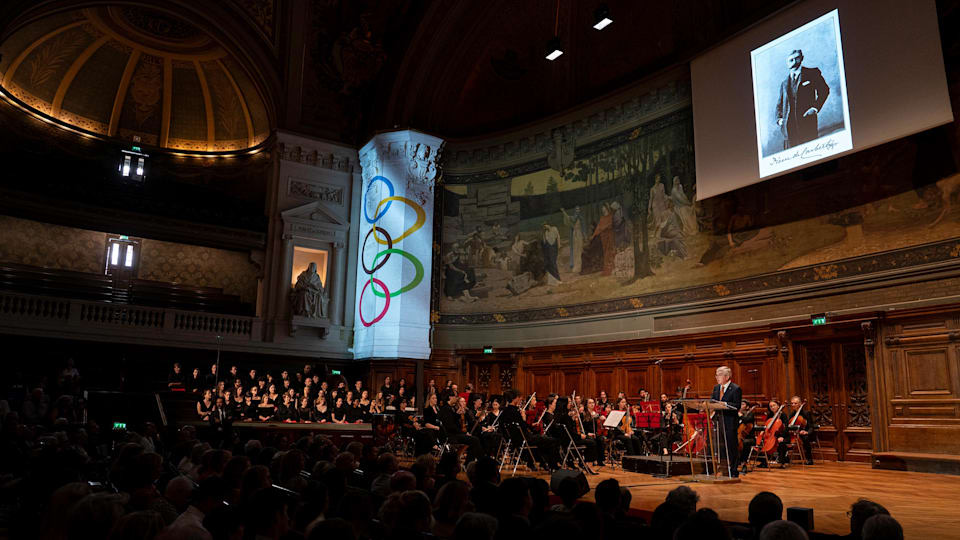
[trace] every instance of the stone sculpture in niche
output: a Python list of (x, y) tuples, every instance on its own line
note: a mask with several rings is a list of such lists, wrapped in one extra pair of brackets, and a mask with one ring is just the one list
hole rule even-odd
[(311, 262), (306, 270), (299, 275), (291, 295), (291, 305), (292, 315), (309, 318), (322, 318), (327, 316), (327, 307), (328, 297), (316, 269), (316, 263)]

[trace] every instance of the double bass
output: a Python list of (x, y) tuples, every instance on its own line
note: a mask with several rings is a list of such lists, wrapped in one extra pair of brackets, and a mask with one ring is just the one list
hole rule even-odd
[(777, 445), (777, 433), (782, 429), (783, 424), (780, 418), (782, 412), (786, 404), (784, 402), (778, 409), (774, 416), (767, 420), (764, 430), (758, 437), (756, 445), (760, 452), (768, 454), (774, 450)]

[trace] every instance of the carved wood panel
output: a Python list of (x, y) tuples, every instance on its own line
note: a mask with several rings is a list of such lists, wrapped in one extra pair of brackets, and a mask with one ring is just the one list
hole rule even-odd
[(871, 427), (866, 371), (866, 362), (864, 349), (862, 344), (846, 344), (842, 345), (843, 359), (843, 365), (847, 403), (845, 424), (849, 427)]
[(583, 392), (582, 376), (582, 372), (579, 370), (566, 369), (561, 371), (563, 383), (562, 394), (564, 395), (568, 395), (575, 391)]
[(948, 348), (943, 347), (915, 350), (906, 350), (904, 356), (904, 383), (906, 391), (906, 395), (911, 397), (940, 396), (951, 395), (953, 391), (951, 383)]
[(594, 383), (591, 396), (599, 396), (600, 391), (606, 391), (608, 394), (617, 392), (614, 390), (615, 382), (615, 373), (613, 369), (598, 369), (594, 371)]
[(830, 384), (832, 364), (829, 344), (821, 344), (813, 346), (806, 347), (806, 357), (808, 377), (808, 401), (810, 405), (814, 423), (822, 427), (834, 426), (833, 411), (833, 402), (831, 398), (831, 384)]
[(649, 386), (648, 368), (642, 368), (627, 369), (626, 386), (624, 390), (629, 398), (635, 398), (640, 395), (638, 390), (645, 389), (652, 394), (657, 391)]

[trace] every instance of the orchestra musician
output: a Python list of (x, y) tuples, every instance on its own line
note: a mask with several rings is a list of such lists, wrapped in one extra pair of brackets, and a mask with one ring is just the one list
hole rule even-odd
[(432, 448), (438, 447), (441, 442), (442, 432), (442, 425), (439, 409), (437, 405), (437, 394), (432, 394), (427, 397), (426, 405), (423, 411), (423, 424), (413, 423), (416, 430), (414, 437), (415, 441), (415, 455), (420, 455), (429, 453)]
[(599, 397), (597, 401), (597, 407), (598, 411), (603, 411), (609, 408), (609, 403), (606, 391), (600, 390)]
[(596, 462), (598, 453), (596, 440), (592, 438), (584, 438), (580, 432), (580, 422), (579, 413), (575, 405), (566, 396), (556, 398), (556, 414), (552, 431), (564, 449), (571, 441), (578, 446), (584, 446), (583, 459), (590, 462)]
[[(780, 464), (786, 462), (787, 452), (787, 446), (789, 439), (786, 426), (787, 422), (783, 421), (782, 413), (780, 419), (781, 425), (772, 435), (776, 438), (777, 444), (777, 454), (776, 463)], [(770, 400), (768, 406), (767, 421), (768, 423), (772, 421), (780, 408), (779, 403), (775, 400)], [(766, 460), (758, 464), (759, 467), (764, 468), (768, 467)]]
[(633, 419), (626, 397), (618, 398), (616, 410), (625, 411), (626, 414), (618, 427), (612, 429), (611, 437), (615, 440), (623, 444), (625, 451), (628, 455), (640, 455), (642, 451), (642, 441), (633, 430)]
[(466, 400), (453, 393), (449, 393), (447, 405), (442, 407), (439, 412), (441, 421), (449, 443), (458, 444), (463, 444), (467, 446), (467, 462), (478, 459), (481, 455), (481, 446), (478, 438), (468, 434), (466, 419)]
[(484, 450), (487, 455), (494, 455), (499, 447), (503, 438), (501, 434), (502, 426), (500, 422), (502, 415), (502, 411), (500, 407), (500, 398), (495, 397), (491, 399), (489, 406), (491, 410), (483, 415), (477, 430), (477, 434), (481, 440)]
[(721, 456), (727, 458), (730, 476), (735, 478), (739, 476), (739, 457), (737, 433), (739, 422), (738, 413), (740, 409), (742, 398), (741, 388), (737, 384), (732, 382), (732, 370), (726, 366), (717, 367), (715, 377), (717, 382), (710, 398), (724, 402), (734, 408), (727, 410), (718, 410), (713, 420), (721, 436), (719, 443), (721, 450)]
[(596, 406), (596, 401), (592, 398), (588, 398), (584, 409), (582, 413), (582, 418), (584, 431), (583, 438), (595, 441), (596, 451), (596, 466), (604, 466), (606, 445), (606, 441), (604, 436), (600, 434), (600, 429), (602, 425), (601, 415)]
[[(535, 457), (546, 470), (553, 471), (559, 468), (559, 447), (556, 441), (548, 437), (535, 433), (531, 426), (525, 421), (520, 409), (523, 404), (523, 398), (514, 390), (507, 390), (504, 394), (504, 400), (508, 404), (501, 415), (500, 425), (507, 430), (508, 436), (513, 437), (511, 430), (519, 430), (530, 445), (537, 449)], [(511, 440), (511, 444), (518, 450), (522, 441), (517, 440)], [(525, 460), (530, 457), (524, 453), (520, 458)], [(528, 464), (531, 468), (535, 468), (532, 462)]]
[[(784, 424), (788, 426), (789, 431), (795, 433), (800, 440), (803, 450), (806, 465), (813, 465), (811, 439), (814, 432), (814, 427), (812, 415), (808, 407), (805, 406), (799, 396), (793, 396), (790, 401), (789, 414), (785, 413)], [(789, 425), (792, 420), (794, 425)]]
[(663, 406), (661, 412), (661, 421), (662, 429), (660, 436), (659, 444), (662, 454), (667, 455), (673, 453), (673, 443), (682, 441), (681, 428), (681, 415), (673, 402), (666, 400), (662, 400)]
[[(739, 463), (744, 464), (756, 443), (756, 436), (752, 431), (742, 433), (742, 439), (743, 443), (740, 452)], [(751, 404), (746, 401), (742, 401), (741, 408), (738, 413), (739, 421), (739, 426), (756, 426), (755, 413), (749, 410)]]

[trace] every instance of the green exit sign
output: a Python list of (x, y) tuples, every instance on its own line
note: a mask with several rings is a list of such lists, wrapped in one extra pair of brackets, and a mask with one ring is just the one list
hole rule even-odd
[(141, 147), (139, 146), (132, 146), (132, 150), (137, 152), (141, 151)]
[(334, 375), (340, 375), (341, 373), (341, 371), (339, 370), (331, 370), (331, 374)]
[(116, 430), (126, 430), (126, 423), (122, 422), (114, 422), (113, 425), (113, 429)]
[(816, 326), (819, 325), (825, 325), (827, 322), (827, 318), (825, 314), (820, 314), (816, 315), (812, 315), (811, 318), (812, 325)]
[(483, 354), (493, 354), (494, 350), (493, 351), (493, 347), (483, 347)]

